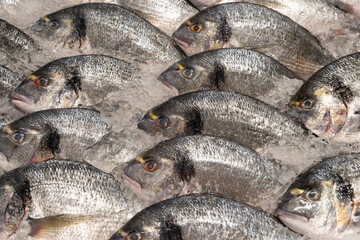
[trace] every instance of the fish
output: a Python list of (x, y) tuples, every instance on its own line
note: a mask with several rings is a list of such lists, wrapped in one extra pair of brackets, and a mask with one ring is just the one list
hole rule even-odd
[(84, 55), (68, 57), (55, 60), (45, 65), (29, 75), (16, 87), (12, 95), (12, 103), (19, 109), (27, 113), (54, 108), (87, 107), (93, 107), (104, 100), (109, 93), (121, 90), (126, 91), (126, 89), (140, 84), (139, 77), (137, 73), (139, 71), (136, 65), (129, 62), (108, 56), (95, 54), (93, 55)]
[(201, 11), (197, 14), (185, 21), (174, 33), (172, 37), (175, 41), (184, 51), (188, 55), (192, 55), (199, 52), (221, 48), (229, 48), (238, 47), (255, 50), (265, 54), (275, 59), (305, 80), (320, 68), (335, 59), (321, 47), (317, 39), (313, 36), (305, 29), (287, 17), (273, 10), (263, 6), (247, 3), (228, 3), (214, 6)]
[(126, 191), (120, 182), (115, 179), (112, 175), (104, 172), (84, 162), (69, 161), (56, 159), (35, 163), (18, 168), (6, 173), (0, 177), (0, 215), (0, 234), (8, 239), (31, 239), (35, 238), (48, 239), (108, 239), (113, 232), (124, 224), (139, 210), (135, 203), (126, 199)]
[(0, 167), (8, 171), (20, 166), (39, 161), (56, 158), (80, 160), (84, 158), (85, 151), (100, 142), (110, 131), (110, 126), (101, 120), (98, 112), (86, 109), (74, 108), (66, 109), (54, 109), (34, 112), (3, 126), (0, 130)]
[(30, 53), (39, 49), (37, 45), (33, 39), (19, 29), (13, 25), (2, 19), (0, 19), (0, 59), (5, 57), (8, 61), (8, 58), (14, 58), (20, 61), (24, 57), (29, 58)]
[(149, 0), (145, 1), (141, 0), (134, 0), (130, 1), (118, 0), (116, 4), (130, 10), (148, 21), (155, 26), (163, 31), (170, 36), (176, 29), (180, 24), (190, 17), (196, 14), (199, 11), (185, 0), (178, 0), (174, 1), (166, 0)]
[(140, 154), (134, 159), (130, 161), (123, 171), (123, 177), (126, 184), (141, 198), (148, 201), (157, 202), (170, 198), (191, 193), (211, 192), (215, 192), (230, 196), (247, 203), (263, 209), (270, 199), (282, 196), (286, 189), (281, 194), (282, 186), (286, 180), (281, 181), (281, 177), (286, 170), (274, 161), (261, 157), (256, 153), (231, 141), (221, 138), (203, 135), (195, 135), (171, 139), (160, 143), (154, 147)]
[(191, 135), (205, 134), (228, 138), (244, 146), (255, 150), (263, 147), (265, 144), (282, 139), (286, 141), (290, 144), (298, 141), (303, 137), (307, 137), (307, 131), (298, 123), (275, 108), (257, 99), (235, 92), (223, 90), (206, 90), (187, 93), (174, 97), (167, 101), (149, 110), (138, 123), (138, 128), (152, 135), (160, 134), (167, 138)]
[(138, 213), (115, 233), (111, 236), (110, 240), (131, 239), (131, 240), (162, 239), (180, 239), (184, 240), (193, 239), (235, 239), (299, 239), (300, 235), (295, 234), (268, 215), (245, 204), (228, 197), (215, 194), (205, 193), (203, 194), (192, 194), (163, 201), (152, 205), (144, 209)]
[(106, 51), (111, 55), (115, 56), (126, 56), (134, 58), (139, 61), (147, 61), (163, 63), (170, 61), (176, 61), (185, 56), (182, 52), (171, 39), (171, 38), (148, 22), (134, 13), (120, 6), (104, 3), (86, 3), (63, 9), (45, 16), (38, 20), (31, 28), (34, 34), (41, 39), (45, 39), (49, 41), (56, 47), (68, 49), (74, 49), (84, 53), (90, 49)]
[(304, 83), (298, 91), (291, 99), (289, 104), (291, 108), (288, 113), (293, 117), (299, 120), (309, 129), (314, 133), (323, 139), (346, 142), (355, 142), (359, 140), (359, 104), (360, 88), (358, 81), (360, 74), (359, 68), (360, 64), (360, 53), (355, 53), (340, 58), (325, 66), (317, 72)]
[(355, 233), (359, 234), (358, 225), (359, 207), (359, 184), (360, 154), (342, 154), (340, 155), (326, 158), (308, 169), (298, 176), (286, 192), (281, 201), (278, 207), (277, 215), (283, 223), (296, 232), (313, 237), (313, 239), (342, 237), (347, 240), (346, 235), (350, 233)]
[[(177, 62), (172, 65), (160, 75), (159, 80), (174, 92), (181, 94), (192, 91), (210, 89), (224, 89), (231, 90), (257, 98), (265, 102), (270, 103), (274, 102), (273, 98), (288, 100), (288, 89), (283, 89), (281, 82), (284, 81), (289, 85), (299, 86), (304, 81), (294, 73), (275, 60), (261, 53), (251, 50), (250, 49), (218, 49), (199, 53), (183, 59)], [(292, 92), (292, 96), (298, 88)]]

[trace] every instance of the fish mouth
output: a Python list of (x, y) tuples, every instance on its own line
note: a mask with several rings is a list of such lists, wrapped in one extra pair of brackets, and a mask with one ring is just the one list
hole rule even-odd
[(179, 95), (179, 93), (178, 89), (173, 86), (161, 75), (158, 78), (158, 80), (164, 84), (165, 88), (171, 92), (175, 95), (177, 95), (175, 96)]
[(33, 100), (29, 98), (24, 95), (14, 92), (12, 94), (12, 103), (20, 110), (28, 113), (33, 112), (37, 110), (35, 106), (36, 106)]
[(140, 191), (141, 189), (141, 185), (136, 181), (131, 178), (124, 173), (123, 172), (122, 176), (124, 180), (125, 183), (130, 186), (130, 188), (134, 190), (135, 191)]
[(136, 181), (131, 178), (124, 173), (123, 172), (122, 176), (124, 180), (124, 183), (140, 198), (146, 201), (155, 202), (156, 202), (160, 201), (157, 196), (150, 192), (144, 189), (142, 189), (141, 185)]
[(348, 112), (348, 108), (344, 109), (341, 110), (340, 113), (334, 115), (336, 116), (332, 117), (329, 107), (326, 111), (322, 120), (323, 125), (322, 123), (320, 126), (325, 126), (324, 130), (320, 130), (324, 128), (322, 127), (318, 128), (315, 130), (317, 135), (320, 137), (324, 138), (324, 137), (328, 138), (332, 141), (337, 136), (344, 126), (347, 120)]
[(182, 48), (184, 52), (188, 55), (189, 51), (190, 53), (189, 44), (178, 38), (173, 35), (172, 34), (172, 38), (180, 48)]
[(306, 217), (291, 213), (283, 211), (279, 209), (278, 209), (276, 213), (276, 216), (288, 227), (294, 231), (305, 235), (305, 234), (309, 233), (309, 231), (311, 228), (311, 224), (307, 218)]

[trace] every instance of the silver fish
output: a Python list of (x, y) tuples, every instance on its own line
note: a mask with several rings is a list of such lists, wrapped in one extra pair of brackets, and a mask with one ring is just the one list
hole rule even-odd
[(21, 82), (21, 83), (14, 91), (12, 101), (16, 107), (26, 112), (31, 112), (53, 108), (64, 108), (81, 106), (84, 107), (91, 107), (103, 101), (109, 93), (121, 90), (126, 91), (126, 89), (140, 84), (139, 81), (138, 70), (135, 65), (125, 61), (108, 56), (102, 55), (82, 55), (58, 59), (47, 64), (34, 72)]
[(247, 205), (227, 197), (213, 194), (193, 194), (163, 201), (146, 208), (137, 214), (109, 239), (111, 240), (124, 239), (138, 240), (163, 239), (181, 239), (185, 240), (196, 239), (214, 239), (219, 240), (226, 239), (230, 240), (249, 239), (297, 239), (301, 237), (284, 227), (275, 220), (262, 212), (258, 211)]
[(80, 51), (87, 50), (87, 48), (104, 50), (113, 55), (125, 54), (138, 60), (147, 61), (164, 62), (180, 60), (185, 55), (177, 47), (168, 36), (159, 30), (147, 21), (130, 11), (120, 6), (103, 3), (88, 3), (66, 8), (45, 16), (40, 19), (32, 28), (35, 34), (40, 37), (51, 41), (57, 45), (63, 45), (64, 48), (70, 48), (77, 47)]
[(247, 3), (228, 3), (214, 6), (201, 11), (197, 14), (183, 23), (173, 35), (173, 38), (188, 56), (199, 52), (212, 49), (238, 47), (256, 50), (265, 54), (275, 59), (304, 79), (308, 78), (317, 70), (334, 59), (321, 48), (317, 41), (308, 31), (285, 16), (273, 10), (263, 6)]
[(359, 219), (359, 207), (360, 186), (359, 184), (360, 154), (350, 154), (348, 155), (341, 155), (325, 159), (319, 163), (307, 170), (296, 179), (285, 194), (279, 206), (277, 214), (281, 221), (296, 232), (314, 237), (314, 239), (331, 239), (336, 238), (347, 239), (348, 234), (355, 233), (357, 237), (351, 239), (358, 239), (359, 229), (358, 223)]

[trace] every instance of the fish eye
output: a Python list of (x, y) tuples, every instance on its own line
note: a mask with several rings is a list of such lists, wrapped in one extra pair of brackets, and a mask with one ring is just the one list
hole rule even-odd
[(140, 233), (134, 233), (130, 234), (127, 238), (129, 240), (140, 240), (141, 238), (141, 237)]
[(160, 117), (156, 119), (155, 122), (159, 127), (163, 128), (167, 128), (169, 124), (169, 122), (168, 118), (164, 117)]
[(202, 31), (202, 26), (199, 24), (195, 24), (190, 27), (191, 31), (196, 32), (194, 33), (198, 33)]
[(302, 104), (303, 108), (308, 109), (312, 107), (313, 105), (313, 100), (308, 98), (308, 99), (303, 100)]
[(37, 79), (36, 84), (42, 87), (47, 87), (49, 85), (49, 81), (48, 79), (44, 77), (41, 77)]
[(15, 131), (11, 138), (12, 138), (13, 141), (17, 143), (20, 143), (24, 141), (25, 137), (24, 133), (23, 132), (18, 130), (19, 131)]
[(306, 197), (307, 199), (312, 201), (314, 200), (318, 200), (320, 195), (318, 191), (315, 189), (309, 189), (306, 193)]
[(149, 160), (145, 162), (144, 165), (144, 169), (149, 172), (153, 172), (157, 169), (157, 165), (158, 165), (156, 161), (154, 160)]
[(187, 68), (185, 69), (181, 72), (184, 77), (188, 79), (189, 79), (193, 77), (193, 69), (191, 68)]
[(48, 26), (50, 30), (54, 30), (58, 29), (59, 25), (58, 21), (54, 20), (52, 20), (48, 22)]

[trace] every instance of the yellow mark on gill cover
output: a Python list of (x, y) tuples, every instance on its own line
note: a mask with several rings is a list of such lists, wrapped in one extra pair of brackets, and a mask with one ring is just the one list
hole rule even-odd
[(14, 190), (13, 189), (13, 187), (9, 185), (6, 185), (4, 186), (5, 190), (10, 191)]
[(69, 23), (73, 23), (73, 20), (68, 18), (66, 18), (62, 20), (64, 21), (62, 22)]
[(323, 181), (321, 184), (321, 185), (326, 186), (331, 186), (331, 182), (329, 181)]
[(314, 95), (318, 96), (319, 95), (325, 92), (324, 91), (323, 89), (318, 89), (314, 91)]
[(172, 162), (172, 160), (170, 159), (165, 158), (161, 158), (160, 161), (163, 162)]
[(153, 110), (150, 110), (149, 113), (150, 118), (153, 120), (157, 118), (157, 117), (153, 112)]
[(290, 190), (290, 194), (295, 195), (299, 195), (303, 193), (305, 191), (303, 189), (295, 188), (294, 188)]
[(140, 163), (146, 162), (145, 161), (142, 157), (138, 155), (138, 157), (137, 155), (135, 159)]

